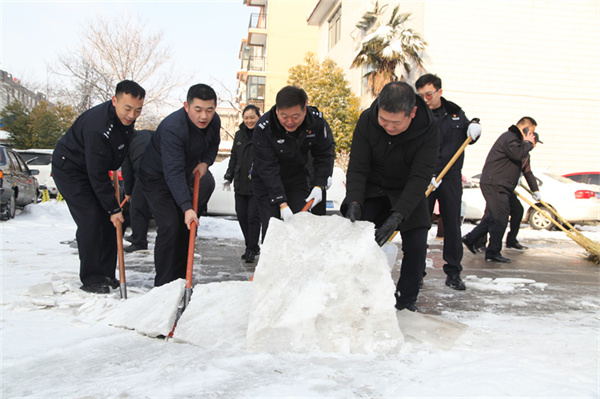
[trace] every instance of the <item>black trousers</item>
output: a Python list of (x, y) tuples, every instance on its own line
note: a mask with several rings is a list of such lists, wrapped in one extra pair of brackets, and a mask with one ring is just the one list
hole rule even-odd
[(463, 256), (463, 245), (461, 241), (461, 229), (460, 220), (462, 189), (462, 183), (460, 177), (455, 178), (452, 177), (443, 179), (439, 187), (428, 196), (430, 214), (432, 215), (436, 199), (439, 203), (440, 212), (444, 230), (443, 254), (443, 258), (446, 263), (443, 267), (444, 272), (448, 275), (453, 275), (460, 274), (463, 269), (461, 263)]
[[(268, 228), (270, 218), (280, 218), (280, 208), (278, 204), (272, 204), (266, 187), (261, 179), (252, 179), (253, 191), (259, 211), (262, 229), (262, 241), (264, 241)], [(288, 204), (293, 213), (299, 213), (306, 204), (305, 199), (309, 196), (310, 192), (308, 182), (305, 184), (298, 184), (285, 186), (285, 192)]]
[[(506, 241), (507, 245), (514, 244), (518, 241), (517, 237), (519, 232), (522, 219), (523, 219), (524, 209), (516, 194), (513, 191), (510, 195), (510, 214), (509, 231), (507, 235)], [(476, 247), (481, 248), (486, 247), (488, 238), (487, 231), (482, 236), (477, 237), (474, 243)], [(473, 238), (468, 234), (469, 239)]]
[(243, 195), (236, 192), (235, 195), (235, 205), (237, 218), (244, 236), (246, 250), (253, 251), (255, 254), (260, 252), (259, 242), (261, 227), (261, 222), (257, 202), (253, 195)]
[(147, 248), (148, 244), (147, 237), (149, 223), (151, 215), (150, 209), (141, 184), (137, 178), (131, 195), (129, 211), (130, 209), (130, 215), (132, 234), (132, 244), (142, 248)]
[(505, 187), (498, 185), (481, 184), (480, 188), (486, 201), (486, 209), (482, 220), (467, 236), (468, 240), (473, 243), (478, 242), (485, 234), (489, 232), (490, 238), (488, 246), (486, 250), (486, 257), (500, 255), (502, 247), (502, 239), (506, 230), (507, 225), (510, 212), (510, 196), (512, 191)]
[[(403, 256), (401, 266), (399, 279), (397, 283), (397, 302), (403, 304), (416, 302), (419, 292), (419, 284), (425, 270), (427, 247), (427, 240), (428, 228), (417, 228), (406, 231), (401, 231)], [(373, 222), (377, 229), (391, 215), (391, 205), (387, 197), (377, 197), (375, 198), (366, 199), (363, 207), (361, 219)]]
[(69, 161), (60, 157), (54, 157), (52, 167), (52, 174), (58, 190), (64, 198), (71, 214), (77, 226), (76, 237), (80, 263), (80, 278), (84, 286), (104, 282), (106, 277), (115, 278), (115, 273), (117, 261), (117, 249), (116, 230), (110, 219), (110, 215), (104, 210), (95, 194), (87, 175)]
[[(190, 231), (184, 221), (184, 214), (172, 195), (163, 176), (156, 179), (150, 178), (141, 170), (139, 180), (142, 184), (142, 189), (146, 196), (151, 211), (157, 225), (157, 235), (154, 252), (155, 269), (156, 271), (155, 286), (161, 286), (179, 278), (185, 278), (186, 273)], [(200, 180), (198, 206), (199, 214), (204, 209), (215, 187), (213, 175), (208, 173)]]

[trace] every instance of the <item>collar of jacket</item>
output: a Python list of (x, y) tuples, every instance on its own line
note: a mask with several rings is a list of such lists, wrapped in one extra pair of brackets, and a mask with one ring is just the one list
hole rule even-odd
[(441, 103), (444, 108), (448, 114), (456, 114), (461, 111), (461, 107), (457, 105), (457, 104), (447, 100), (443, 97), (441, 97)]
[(116, 110), (110, 99), (107, 103), (108, 103), (108, 112), (109, 118), (114, 127), (124, 131), (126, 133), (132, 132), (134, 128), (135, 122), (134, 120), (129, 126), (124, 126), (116, 114)]
[(519, 141), (523, 141), (524, 139), (522, 133), (518, 127), (514, 125), (511, 125), (508, 130), (509, 131), (515, 134), (519, 140)]
[(432, 112), (422, 98), (416, 95), (415, 94), (417, 110), (415, 116), (412, 120), (407, 130), (395, 136), (390, 136), (381, 126), (378, 121), (378, 112), (379, 110), (378, 99), (375, 99), (370, 108), (364, 112), (369, 112), (371, 126), (375, 129), (393, 140), (403, 141), (412, 139), (424, 133), (430, 126), (434, 120)]

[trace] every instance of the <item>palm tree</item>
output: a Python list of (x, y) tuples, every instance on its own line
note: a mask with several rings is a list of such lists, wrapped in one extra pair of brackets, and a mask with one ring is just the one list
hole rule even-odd
[[(363, 38), (360, 49), (350, 66), (354, 68), (364, 66), (371, 67), (371, 71), (365, 74), (370, 91), (376, 96), (387, 82), (399, 80), (396, 71), (397, 65), (402, 65), (408, 75), (411, 71), (411, 63), (415, 63), (418, 68), (423, 68), (423, 61), (419, 53), (427, 44), (420, 36), (411, 29), (404, 28), (403, 24), (410, 18), (411, 13), (399, 13), (399, 4), (393, 10), (390, 20), (386, 25), (380, 25), (372, 32)], [(401, 73), (400, 80), (404, 80)]]

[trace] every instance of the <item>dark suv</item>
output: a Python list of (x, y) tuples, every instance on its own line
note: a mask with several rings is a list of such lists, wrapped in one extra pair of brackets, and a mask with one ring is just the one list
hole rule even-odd
[(40, 172), (37, 170), (30, 170), (21, 157), (14, 151), (4, 146), (0, 146), (0, 219), (5, 220), (15, 217), (16, 206), (23, 207), (29, 204), (36, 203), (39, 196), (39, 184), (35, 176)]

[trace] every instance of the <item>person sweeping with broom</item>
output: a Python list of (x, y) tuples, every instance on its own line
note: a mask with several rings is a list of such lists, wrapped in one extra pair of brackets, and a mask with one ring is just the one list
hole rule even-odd
[(445, 284), (455, 290), (465, 290), (466, 286), (461, 278), (463, 250), (461, 239), (461, 223), (460, 219), (462, 191), (462, 168), (464, 161), (464, 152), (461, 151), (460, 157), (457, 159), (439, 182), (435, 179), (461, 147), (466, 138), (470, 138), (470, 144), (475, 143), (480, 137), (482, 130), (478, 117), (469, 121), (464, 112), (458, 105), (443, 98), (442, 82), (440, 78), (433, 74), (425, 74), (418, 79), (415, 84), (418, 95), (423, 98), (437, 120), (440, 142), (439, 153), (432, 181), (435, 190), (428, 196), (430, 214), (432, 214), (436, 200), (439, 204), (441, 217), (444, 228), (443, 257), (445, 263), (443, 269), (447, 276)]

